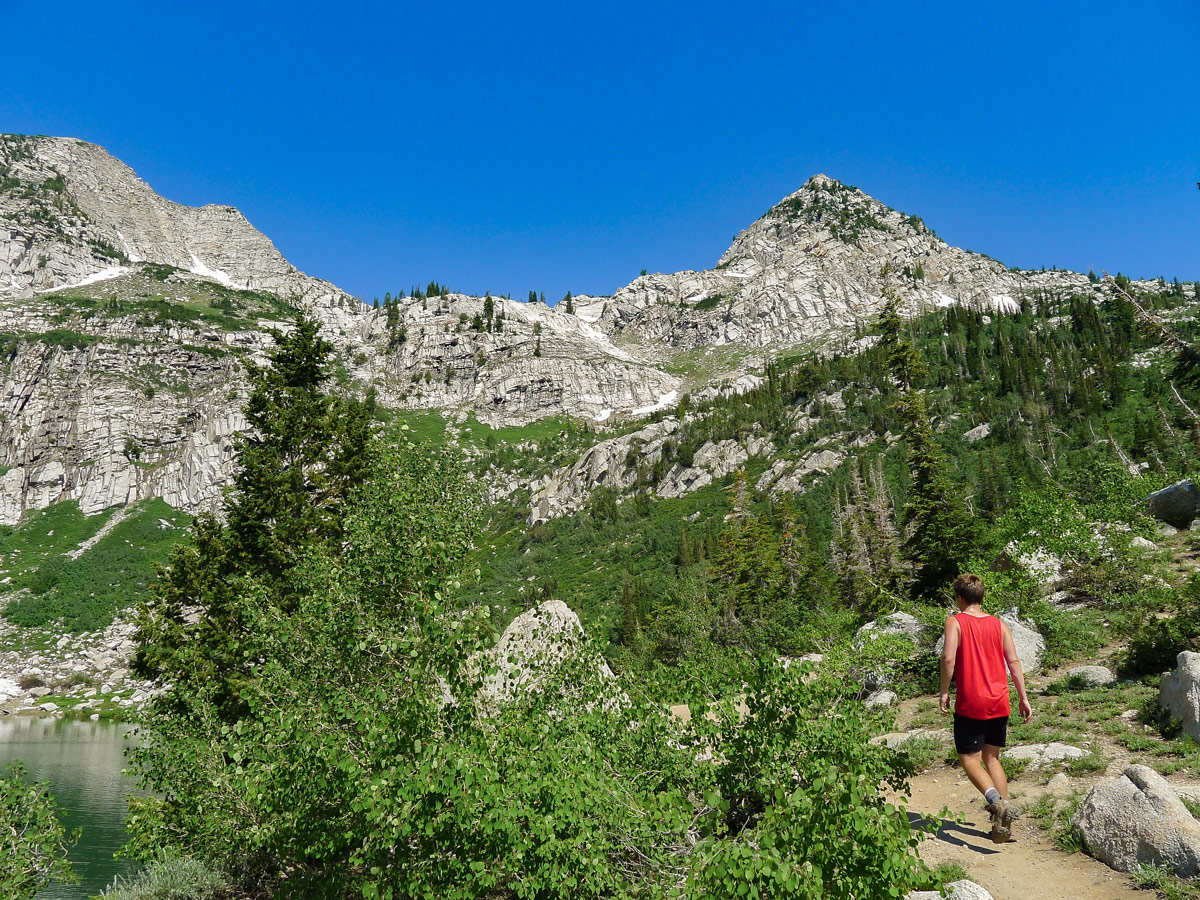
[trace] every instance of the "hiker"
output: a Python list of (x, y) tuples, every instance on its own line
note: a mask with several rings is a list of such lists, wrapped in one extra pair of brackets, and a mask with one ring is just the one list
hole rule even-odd
[(954, 581), (953, 589), (960, 612), (947, 618), (941, 665), (940, 705), (943, 713), (949, 713), (949, 689), (952, 678), (956, 680), (957, 693), (954, 711), (954, 742), (961, 766), (972, 783), (985, 797), (992, 824), (991, 837), (994, 842), (1003, 843), (1011, 839), (1012, 822), (1020, 812), (1008, 802), (1007, 779), (999, 758), (1000, 750), (1005, 746), (1008, 721), (1011, 712), (1006, 664), (1017, 690), (1022, 721), (1028, 722), (1032, 715), (1021, 666), (1010, 630), (1006, 624), (981, 610), (985, 589), (982, 578), (974, 574), (962, 574)]

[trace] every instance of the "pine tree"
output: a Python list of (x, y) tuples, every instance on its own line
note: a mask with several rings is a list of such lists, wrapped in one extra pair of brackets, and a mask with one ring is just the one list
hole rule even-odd
[[(368, 465), (366, 450), (372, 431), (368, 409), (362, 402), (329, 394), (334, 347), (320, 336), (318, 323), (297, 314), (291, 332), (270, 331), (276, 343), (267, 367), (248, 366), (252, 389), (244, 411), (250, 428), (235, 439), (236, 471), (225, 504), (225, 524), (208, 514), (196, 518), (189, 543), (178, 546), (154, 588), (154, 596), (139, 621), (136, 668), (142, 675), (174, 682), (184, 678), (208, 678), (218, 691), (225, 714), (236, 719), (242, 708), (238, 687), (249, 671), (241, 650), (246, 625), (231, 613), (233, 592), (246, 589), (244, 579), (251, 579), (264, 593), (264, 600), (285, 611), (291, 604), (287, 574), (310, 545), (339, 546), (347, 496), (365, 480)], [(200, 610), (196, 625), (185, 623), (184, 612)]]

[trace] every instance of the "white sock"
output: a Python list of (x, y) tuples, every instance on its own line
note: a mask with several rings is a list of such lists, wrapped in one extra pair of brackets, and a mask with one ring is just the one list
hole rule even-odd
[(996, 788), (992, 787), (985, 792), (985, 798), (989, 804), (993, 804), (999, 802), (1001, 798), (1001, 796)]

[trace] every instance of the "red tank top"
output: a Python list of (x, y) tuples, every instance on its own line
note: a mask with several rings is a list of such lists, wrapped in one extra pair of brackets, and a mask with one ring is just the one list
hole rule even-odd
[(989, 719), (1007, 716), (1011, 713), (1007, 673), (1000, 620), (993, 616), (976, 617), (961, 613), (954, 616), (960, 627), (961, 634), (956, 656), (955, 677), (957, 688), (955, 711), (964, 716), (975, 719)]

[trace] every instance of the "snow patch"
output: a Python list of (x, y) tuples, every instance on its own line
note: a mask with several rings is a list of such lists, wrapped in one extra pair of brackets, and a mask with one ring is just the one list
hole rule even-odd
[(613, 413), (613, 409), (603, 409), (600, 413), (593, 417), (594, 421), (598, 423), (602, 423), (607, 421)]
[(650, 414), (670, 407), (675, 404), (678, 397), (678, 391), (674, 390), (660, 396), (656, 404), (632, 410), (632, 415), (639, 416)]
[(20, 696), (24, 693), (20, 688), (17, 682), (9, 678), (0, 677), (0, 703), (16, 697)]
[(213, 269), (204, 264), (195, 254), (188, 251), (192, 261), (192, 266), (190, 270), (193, 274), (204, 276), (216, 281), (227, 287), (233, 288), (236, 287), (231, 277), (226, 273), (222, 271)]
[(35, 293), (44, 294), (82, 287), (128, 274), (130, 269), (124, 266), (112, 266), (88, 276), (79, 282), (35, 291)]
[(127, 256), (130, 261), (134, 263), (142, 262), (143, 258), (133, 250), (130, 244), (121, 232), (118, 229), (116, 233), (124, 248)]
[(944, 293), (936, 290), (934, 293), (936, 307), (943, 308), (954, 306), (957, 302), (955, 299)]
[(1014, 314), (1020, 312), (1020, 304), (1008, 295), (997, 295), (990, 298), (991, 306), (998, 312), (1008, 314)]

